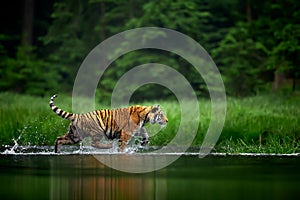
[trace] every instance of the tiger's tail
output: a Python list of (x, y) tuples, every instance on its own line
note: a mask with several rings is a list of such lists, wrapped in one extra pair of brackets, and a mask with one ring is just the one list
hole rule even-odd
[(75, 114), (67, 112), (68, 111), (64, 111), (56, 106), (54, 103), (54, 99), (58, 96), (56, 94), (54, 95), (50, 98), (50, 102), (49, 103), (50, 107), (52, 110), (54, 112), (59, 116), (65, 119), (70, 120), (74, 120)]

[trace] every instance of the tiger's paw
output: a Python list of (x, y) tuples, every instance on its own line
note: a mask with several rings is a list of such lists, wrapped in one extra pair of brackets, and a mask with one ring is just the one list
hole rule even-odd
[(149, 142), (148, 138), (143, 138), (141, 142), (141, 145), (144, 146), (148, 144)]

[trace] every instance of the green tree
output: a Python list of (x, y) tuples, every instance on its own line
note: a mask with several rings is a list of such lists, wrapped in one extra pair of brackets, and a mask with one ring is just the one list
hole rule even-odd
[[(201, 44), (212, 55), (223, 75), (229, 94), (242, 96), (257, 93), (266, 90), (276, 71), (282, 71), (287, 74), (292, 74), (295, 81), (299, 75), (299, 69), (295, 66), (299, 65), (299, 26), (297, 20), (299, 16), (299, 2), (294, 0), (278, 0), (270, 2), (266, 1), (250, 0), (244, 1), (240, 0), (192, 1), (174, 0), (153, 1), (133, 0), (126, 1), (116, 0), (63, 0), (54, 2), (51, 25), (47, 33), (42, 39), (44, 43), (43, 49), (46, 53), (43, 58), (46, 62), (51, 64), (52, 79), (61, 85), (61, 91), (71, 91), (77, 70), (83, 60), (94, 47), (107, 38), (119, 32), (133, 28), (154, 26), (168, 28), (179, 31), (191, 37)], [(156, 62), (171, 66), (185, 75), (200, 96), (206, 93), (205, 84), (190, 65), (185, 60), (174, 54), (157, 50), (149, 50), (145, 50), (128, 53), (114, 62), (105, 73), (103, 78), (99, 84), (100, 96), (108, 98), (117, 80), (127, 71), (135, 66), (147, 63)], [(159, 98), (158, 93), (144, 86), (136, 93), (147, 95), (151, 98)], [(163, 96), (170, 96), (170, 92), (163, 92)], [(33, 55), (32, 61), (38, 58)], [(47, 76), (46, 81), (50, 81)]]
[(134, 9), (136, 4), (132, 1), (108, 0), (96, 0), (88, 1), (82, 0), (78, 1), (72, 0), (62, 0), (64, 1), (59, 1), (54, 4), (54, 10), (51, 16), (53, 21), (48, 31), (47, 35), (42, 38), (49, 52), (49, 62), (53, 63), (59, 75), (57, 78), (60, 83), (61, 81), (64, 90), (70, 91), (74, 81), (76, 73), (81, 63), (90, 51), (97, 45), (108, 37), (125, 29), (124, 25), (126, 21), (137, 13), (139, 9)]
[(275, 73), (281, 73), (285, 76), (291, 78), (293, 81), (290, 91), (296, 91), (296, 80), (299, 79), (300, 72), (300, 68), (298, 67), (300, 63), (299, 57), (300, 53), (300, 26), (297, 19), (299, 19), (300, 15), (300, 3), (297, 1), (287, 0), (289, 1), (280, 1), (276, 2), (271, 5), (271, 10), (276, 17), (272, 22), (272, 27), (274, 35), (274, 44), (271, 49), (271, 52), (269, 62), (269, 67), (275, 71)]
[[(50, 68), (47, 62), (40, 58), (39, 58), (37, 45), (36, 47), (36, 38), (34, 32), (34, 23), (36, 22), (34, 13), (35, 1), (31, 0), (26, 0), (19, 3), (23, 8), (22, 13), (14, 13), (18, 16), (22, 16), (21, 27), (18, 28), (14, 27), (13, 28), (8, 25), (4, 25), (7, 29), (1, 31), (0, 38), (0, 91), (10, 91), (38, 95), (42, 95), (53, 88), (58, 87), (52, 79), (57, 75), (55, 71)], [(39, 24), (36, 28), (40, 28)]]
[[(176, 30), (185, 34), (203, 43), (209, 44), (209, 37), (204, 33), (211, 28), (210, 21), (212, 17), (206, 1), (199, 3), (191, 1), (170, 0), (158, 1), (148, 1), (143, 5), (141, 9), (143, 12), (139, 15), (130, 19), (126, 24), (127, 29), (142, 27), (161, 27)], [(136, 51), (124, 56), (116, 61), (116, 69), (121, 69), (121, 74), (130, 68), (136, 66), (147, 63), (160, 63), (172, 67), (182, 73), (189, 81), (198, 93), (199, 94), (203, 94), (202, 92), (204, 83), (200, 76), (191, 65), (177, 55), (167, 52), (156, 50), (145, 50), (141, 51)], [(152, 90), (146, 87), (141, 88), (137, 94), (137, 96), (141, 96), (148, 99), (151, 98), (155, 99), (163, 97), (170, 97), (173, 95), (168, 90), (158, 86), (152, 86)], [(143, 37), (153, 39), (162, 36), (158, 33), (157, 33), (150, 36), (146, 35)]]
[(53, 78), (57, 75), (55, 70), (52, 70), (51, 66), (46, 62), (36, 57), (33, 47), (24, 46), (17, 49), (16, 57), (3, 57), (0, 62), (0, 80), (0, 87), (2, 91), (11, 91), (20, 93), (24, 93), (36, 95), (43, 95), (54, 90), (52, 89), (58, 88), (58, 84)]
[[(299, 16), (299, 2), (293, 0), (283, 1), (279, 0), (273, 2), (253, 0), (241, 1), (236, 3), (239, 11), (237, 19), (234, 26), (233, 25), (219, 44), (213, 51), (214, 57), (223, 72), (229, 94), (245, 96), (243, 95), (255, 94), (261, 91), (268, 91), (270, 88), (270, 83), (274, 78), (275, 73), (279, 71), (285, 74), (292, 74), (295, 80), (299, 75), (299, 69), (295, 67), (299, 64), (298, 56), (299, 52), (299, 27), (296, 21)], [(295, 83), (293, 87), (295, 90)]]
[(245, 23), (239, 23), (235, 28), (231, 28), (222, 41), (220, 42), (219, 47), (213, 50), (213, 57), (219, 62), (219, 66), (223, 74), (227, 89), (228, 94), (239, 96), (243, 96), (255, 93), (259, 91), (263, 87), (264, 83), (260, 76), (266, 69), (263, 64), (268, 54), (268, 51), (264, 45), (260, 41), (255, 41), (249, 33), (249, 29)]
[(91, 12), (87, 1), (76, 1), (68, 0), (54, 3), (54, 10), (51, 16), (53, 21), (50, 27), (49, 27), (47, 35), (42, 38), (47, 49), (49, 49), (49, 56), (48, 61), (53, 64), (55, 70), (57, 70), (59, 75), (55, 79), (62, 84), (63, 90), (70, 90), (77, 70), (88, 51), (91, 47), (95, 38), (91, 37), (88, 40), (89, 34), (94, 35), (93, 25), (95, 21), (99, 20), (99, 16), (94, 16), (94, 18), (88, 16)]

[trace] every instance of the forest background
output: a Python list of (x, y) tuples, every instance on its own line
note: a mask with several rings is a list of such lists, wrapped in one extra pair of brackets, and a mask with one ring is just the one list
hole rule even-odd
[[(49, 96), (55, 93), (64, 93), (71, 94), (76, 73), (87, 54), (97, 45), (106, 39), (120, 32), (139, 27), (162, 27), (176, 30), (191, 37), (204, 47), (218, 66), (224, 80), (227, 94), (231, 96), (239, 97), (270, 93), (295, 94), (299, 88), (299, 79), (300, 73), (299, 62), (300, 18), (300, 2), (296, 0), (276, 0), (270, 1), (248, 0), (205, 0), (197, 1), (175, 0), (154, 0), (150, 1), (140, 0), (53, 0), (43, 1), (25, 0), (14, 2), (3, 2), (1, 7), (0, 56), (0, 92), (7, 91), (18, 93), (42, 96)], [(113, 63), (105, 73), (99, 85), (100, 91), (98, 95), (103, 101), (109, 102), (109, 98), (116, 81), (127, 71), (132, 67), (151, 62), (158, 62), (172, 67), (182, 73), (188, 80), (196, 92), (198, 96), (207, 96), (206, 87), (204, 81), (192, 72), (192, 67), (185, 61), (167, 52), (145, 50), (133, 52), (123, 56)], [(137, 99), (166, 99), (173, 97), (169, 90), (161, 88), (157, 85), (141, 87), (135, 94)], [(158, 94), (157, 89), (163, 90)]]

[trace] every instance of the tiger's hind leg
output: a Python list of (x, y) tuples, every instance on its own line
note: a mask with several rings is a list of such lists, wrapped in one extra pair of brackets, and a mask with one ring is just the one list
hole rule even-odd
[(123, 152), (125, 148), (126, 147), (128, 142), (131, 138), (131, 134), (129, 134), (126, 132), (122, 130), (121, 133), (119, 141), (119, 151), (122, 151)]
[(76, 134), (74, 133), (75, 131), (75, 127), (71, 125), (70, 128), (70, 130), (63, 136), (57, 137), (56, 141), (55, 142), (55, 153), (60, 153), (60, 149), (62, 145), (71, 144), (75, 144), (79, 143), (82, 139)]
[(113, 144), (111, 143), (105, 144), (100, 142), (102, 138), (102, 136), (94, 136), (93, 135), (92, 140), (91, 146), (96, 148), (103, 149), (109, 149), (113, 147)]

